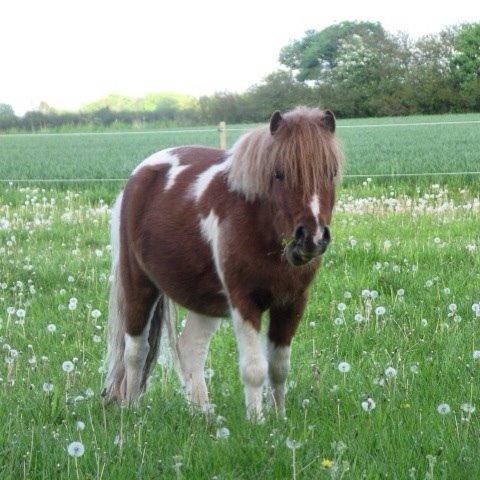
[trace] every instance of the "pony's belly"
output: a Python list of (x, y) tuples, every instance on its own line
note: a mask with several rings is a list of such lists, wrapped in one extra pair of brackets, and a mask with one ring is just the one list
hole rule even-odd
[(228, 303), (226, 298), (222, 293), (214, 294), (203, 294), (199, 292), (198, 294), (189, 296), (183, 295), (178, 295), (178, 291), (172, 291), (171, 293), (167, 292), (167, 294), (174, 302), (188, 310), (210, 317), (224, 317), (228, 316)]
[(150, 266), (149, 275), (159, 289), (179, 305), (187, 309), (203, 315), (215, 317), (224, 317), (228, 315), (228, 302), (222, 288), (221, 282), (213, 268), (213, 264), (209, 260), (202, 262), (179, 254), (175, 256), (172, 251), (168, 261), (148, 262)]

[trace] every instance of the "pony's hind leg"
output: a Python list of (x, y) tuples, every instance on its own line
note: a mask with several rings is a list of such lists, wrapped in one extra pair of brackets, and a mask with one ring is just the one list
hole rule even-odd
[[(156, 349), (161, 330), (158, 325), (153, 325), (152, 322), (160, 322), (162, 315), (158, 313), (159, 302), (163, 300), (157, 289), (144, 274), (138, 274), (125, 295), (125, 342), (124, 359), (125, 373), (121, 390), (123, 394), (123, 400), (128, 404), (134, 402), (141, 394), (146, 384), (146, 379), (151, 366), (146, 364), (151, 347)], [(151, 332), (155, 332), (156, 339), (151, 339)]]
[(121, 215), (123, 195), (120, 193), (112, 209), (111, 222), (112, 265), (112, 281), (110, 291), (108, 330), (107, 373), (104, 394), (107, 400), (113, 400), (130, 403), (138, 397), (145, 387), (147, 376), (156, 354), (161, 331), (164, 303), (164, 297), (155, 286), (140, 267), (121, 227)]
[(186, 323), (179, 340), (179, 353), (187, 399), (191, 405), (204, 409), (208, 406), (209, 401), (207, 387), (204, 375), (204, 368), (210, 340), (213, 334), (217, 329), (220, 324), (220, 319), (205, 316), (189, 311), (186, 317)]

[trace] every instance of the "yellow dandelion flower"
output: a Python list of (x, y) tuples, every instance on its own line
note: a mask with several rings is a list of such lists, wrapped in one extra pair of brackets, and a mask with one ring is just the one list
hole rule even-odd
[(321, 466), (324, 468), (328, 469), (332, 467), (333, 465), (333, 461), (327, 458), (324, 458), (322, 461)]

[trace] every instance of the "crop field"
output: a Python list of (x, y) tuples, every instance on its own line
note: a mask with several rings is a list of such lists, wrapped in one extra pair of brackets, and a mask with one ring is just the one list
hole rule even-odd
[[(347, 160), (346, 174), (367, 174), (437, 172), (457, 172), (479, 170), (479, 148), (480, 114), (457, 115), (359, 120), (344, 120), (339, 122), (338, 132)], [(0, 135), (0, 178), (8, 179), (89, 178), (126, 178), (134, 167), (149, 154), (167, 147), (187, 144), (218, 145), (218, 134), (214, 126), (205, 128), (154, 132), (137, 131), (132, 133), (112, 132), (57, 134)], [(231, 125), (227, 138), (230, 145), (249, 127)], [(466, 177), (460, 181), (469, 181)]]
[[(339, 187), (336, 211), (331, 227), (333, 239), (311, 290), (307, 310), (294, 340), (287, 398), (287, 419), (279, 419), (269, 410), (264, 423), (255, 426), (246, 421), (233, 331), (227, 318), (212, 340), (206, 370), (213, 412), (207, 416), (188, 410), (166, 355), (161, 354), (148, 390), (134, 409), (101, 403), (109, 273), (108, 212), (122, 182), (48, 183), (0, 183), (0, 479), (9, 479), (305, 479), (480, 479), (480, 197), (480, 175), (379, 178), (378, 173), (463, 172), (480, 170), (480, 123), (370, 127), (366, 124), (480, 121), (480, 115), (341, 121), (339, 131), (347, 163), (346, 174), (367, 174), (372, 178), (346, 178)], [(151, 152), (170, 145), (190, 143), (217, 144), (217, 133), (161, 134), (141, 133), (116, 135), (0, 136), (0, 179), (97, 178), (125, 178), (135, 164)], [(229, 132), (230, 143), (241, 131)], [(72, 442), (80, 442), (73, 452)]]

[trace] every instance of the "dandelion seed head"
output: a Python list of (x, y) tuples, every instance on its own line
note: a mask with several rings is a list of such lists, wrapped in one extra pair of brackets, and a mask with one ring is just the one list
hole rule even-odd
[(397, 374), (397, 370), (393, 367), (390, 366), (385, 369), (384, 373), (387, 378), (392, 378), (396, 376)]
[(456, 312), (457, 310), (457, 305), (455, 303), (451, 303), (448, 307), (448, 310), (451, 312)]
[(216, 438), (219, 439), (225, 439), (229, 437), (230, 436), (230, 432), (228, 428), (227, 427), (223, 427), (216, 430)]
[(42, 387), (44, 392), (46, 393), (50, 393), (53, 389), (54, 387), (52, 383), (46, 382), (45, 382)]
[(211, 368), (206, 368), (204, 372), (204, 376), (207, 380), (212, 378), (214, 375), (214, 370)]
[(69, 444), (67, 448), (68, 454), (73, 457), (80, 457), (84, 454), (85, 448), (84, 450), (84, 446), (81, 442), (75, 441)]
[(376, 408), (376, 404), (375, 402), (372, 398), (368, 397), (367, 399), (361, 402), (362, 409), (366, 412), (369, 412)]
[(77, 421), (75, 424), (75, 427), (77, 431), (83, 431), (85, 428), (85, 423), (81, 421)]
[(362, 323), (364, 320), (364, 318), (362, 314), (358, 313), (356, 315), (355, 313), (354, 320), (358, 323)]
[(303, 444), (299, 441), (293, 439), (287, 438), (286, 441), (286, 445), (289, 449), (294, 450), (299, 449), (302, 445)]
[(338, 311), (342, 312), (345, 311), (346, 307), (346, 304), (341, 302), (339, 303), (338, 303), (337, 307)]
[(442, 415), (446, 415), (450, 413), (451, 411), (450, 405), (446, 403), (442, 403), (437, 406), (437, 412)]
[(74, 370), (74, 366), (73, 362), (69, 361), (64, 361), (62, 364), (62, 370), (65, 372), (69, 373), (73, 371)]
[(470, 403), (463, 403), (460, 408), (461, 408), (461, 410), (465, 412), (470, 414), (475, 412), (475, 406)]
[(349, 372), (351, 370), (351, 366), (348, 362), (344, 361), (343, 361), (339, 363), (337, 368), (340, 372), (345, 373)]

